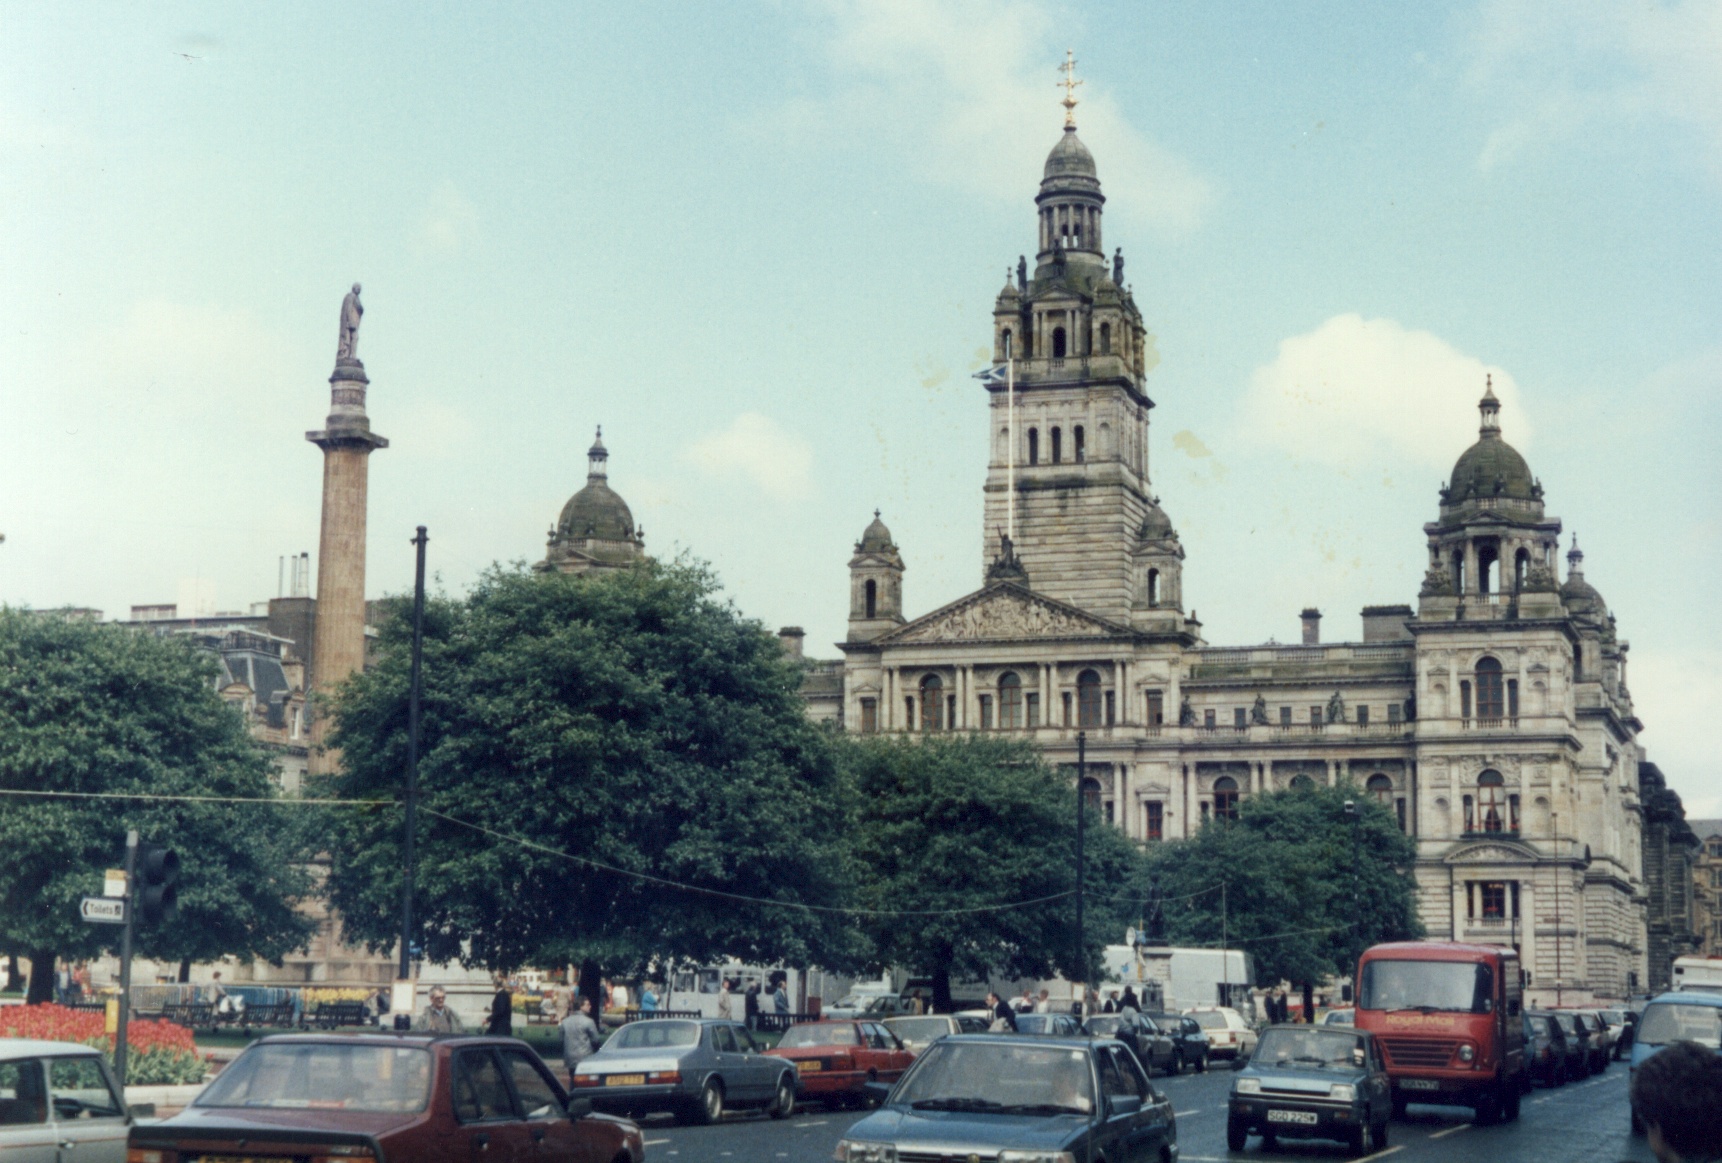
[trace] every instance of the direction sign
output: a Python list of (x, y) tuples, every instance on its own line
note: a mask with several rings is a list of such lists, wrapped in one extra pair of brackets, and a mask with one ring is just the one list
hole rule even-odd
[(126, 920), (126, 902), (122, 899), (113, 899), (102, 897), (83, 897), (81, 905), (81, 913), (83, 921), (91, 923), (124, 924)]

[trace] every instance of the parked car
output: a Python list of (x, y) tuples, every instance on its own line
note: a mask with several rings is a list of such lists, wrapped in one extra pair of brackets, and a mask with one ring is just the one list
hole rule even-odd
[(903, 1044), (912, 1054), (918, 1054), (939, 1037), (960, 1033), (985, 1033), (990, 1025), (990, 1019), (984, 1014), (961, 1013), (952, 1015), (930, 1015), (901, 1017), (886, 1019), (883, 1023)]
[(1558, 1022), (1567, 1045), (1568, 1057), (1567, 1081), (1575, 1081), (1588, 1077), (1592, 1071), (1593, 1055), (1591, 1049), (1589, 1032), (1584, 1024), (1572, 1010), (1552, 1010), (1547, 1012)]
[(763, 1107), (774, 1118), (784, 1118), (793, 1112), (797, 1091), (796, 1070), (782, 1058), (767, 1056), (742, 1024), (725, 1020), (654, 1019), (629, 1023), (614, 1034), (598, 1051), (577, 1064), (573, 1082), (577, 1094), (589, 1096), (598, 1109), (630, 1114), (669, 1110), (686, 1122), (706, 1124), (717, 1122), (727, 1108)]
[(1625, 1007), (1616, 1007), (1601, 1011), (1603, 1018), (1610, 1026), (1615, 1038), (1612, 1053), (1613, 1060), (1618, 1060), (1629, 1055), (1632, 1044), (1636, 1024), (1639, 1015), (1635, 1010)]
[(1016, 1015), (1016, 1034), (1027, 1035), (1069, 1037), (1078, 1036), (1082, 1033), (1081, 1024), (1074, 1015), (1059, 1013), (1026, 1013)]
[(1163, 1074), (1177, 1073), (1178, 1054), (1175, 1040), (1151, 1019), (1140, 1014), (1105, 1014), (1089, 1017), (1082, 1031), (1093, 1037), (1113, 1037), (1128, 1046), (1151, 1078), (1157, 1069)]
[(784, 1032), (776, 1047), (765, 1054), (791, 1062), (797, 1071), (798, 1095), (822, 1099), (831, 1103), (858, 1104), (867, 1098), (867, 1082), (894, 1082), (915, 1057), (891, 1031), (877, 1021), (815, 1021), (794, 1025)]
[(88, 1046), (74, 1043), (20, 1039), (0, 1039), (0, 1157), (25, 1163), (51, 1163), (62, 1156), (57, 1152), (76, 1150), (76, 1159), (93, 1163), (125, 1163), (128, 1133), (133, 1121), (119, 1089), (100, 1052)]
[[(1662, 994), (1651, 1000), (1642, 1012), (1635, 1030), (1629, 1069), (1634, 1075), (1644, 1060), (1658, 1052), (1669, 1042), (1689, 1040), (1722, 1052), (1722, 993), (1704, 990), (1684, 990)], [(1642, 1133), (1643, 1126), (1635, 1108), (1630, 1114), (1633, 1133)]]
[(1576, 1011), (1591, 1035), (1591, 1071), (1598, 1074), (1605, 1072), (1609, 1063), (1613, 1059), (1614, 1035), (1599, 1010), (1581, 1010)]
[(1004, 1148), (1011, 1158), (1058, 1159), (1160, 1160), (1177, 1157), (1175, 1120), (1170, 1102), (1154, 1088), (1133, 1055), (1113, 1038), (1052, 1041), (1042, 1038), (993, 1035), (953, 1035), (934, 1042), (886, 1095), (881, 1108), (847, 1128), (833, 1158), (840, 1163), (876, 1163), (889, 1159), (999, 1159)]
[(1227, 1007), (1198, 1007), (1186, 1011), (1203, 1029), (1209, 1037), (1209, 1056), (1230, 1058), (1247, 1057), (1253, 1052), (1257, 1044), (1258, 1036), (1256, 1032), (1237, 1010)]
[(1179, 1073), (1188, 1066), (1201, 1073), (1206, 1070), (1209, 1051), (1208, 1035), (1194, 1018), (1185, 1015), (1161, 1013), (1147, 1013), (1161, 1028), (1171, 1033), (1174, 1039), (1177, 1056), (1174, 1073)]
[(1533, 1085), (1540, 1083), (1553, 1087), (1564, 1086), (1575, 1067), (1568, 1059), (1578, 1056), (1576, 1050), (1570, 1053), (1562, 1025), (1552, 1014), (1543, 1011), (1525, 1010), (1523, 1014), (1526, 1035), (1525, 1048)]
[(369, 1033), (350, 1035), (276, 1035), (256, 1041), (218, 1075), (183, 1112), (161, 1122), (130, 1128), (130, 1159), (265, 1159), (343, 1156), (396, 1159), (459, 1157), (588, 1163), (589, 1159), (644, 1161), (641, 1132), (630, 1122), (594, 1113), (588, 1100), (569, 1098), (532, 1048), (512, 1038)]
[(1263, 1031), (1255, 1051), (1232, 1084), (1228, 1110), (1227, 1141), (1230, 1151), (1244, 1150), (1249, 1134), (1262, 1135), (1265, 1148), (1272, 1149), (1278, 1138), (1322, 1138), (1344, 1140), (1355, 1154), (1372, 1154), (1386, 1146), (1393, 1109), (1392, 1089), (1379, 1046), (1371, 1033), (1352, 1029), (1281, 1025)]
[(824, 1008), (823, 1016), (834, 1019), (854, 1018), (860, 1015), (868, 1006), (881, 997), (896, 997), (895, 992), (880, 984), (878, 985), (856, 987), (833, 1005)]
[(1327, 1026), (1334, 1026), (1351, 1027), (1355, 1025), (1355, 1008), (1342, 1008), (1340, 1009), (1333, 1009), (1324, 1014), (1320, 1024)]

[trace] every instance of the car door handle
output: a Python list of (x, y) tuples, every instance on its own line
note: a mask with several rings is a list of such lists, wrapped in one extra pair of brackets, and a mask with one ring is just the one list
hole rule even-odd
[(534, 1127), (532, 1130), (532, 1138), (537, 1143), (542, 1143), (546, 1134), (544, 1127)]
[(77, 1145), (77, 1141), (63, 1141), (58, 1144), (60, 1150), (70, 1150), (75, 1149)]
[(475, 1134), (473, 1142), (479, 1150), (487, 1150), (490, 1142), (490, 1136), (486, 1133), (481, 1133)]

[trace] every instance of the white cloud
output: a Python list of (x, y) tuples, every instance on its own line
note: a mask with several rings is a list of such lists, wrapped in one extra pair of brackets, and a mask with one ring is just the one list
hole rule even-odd
[(1332, 317), (1311, 332), (1281, 341), (1276, 360), (1255, 370), (1245, 397), (1242, 435), (1251, 443), (1275, 447), (1293, 456), (1346, 468), (1365, 462), (1421, 465), (1445, 470), (1477, 437), (1479, 401), (1489, 374), (1501, 403), (1504, 437), (1523, 452), (1530, 440), (1515, 381), (1506, 373), (1458, 350), (1430, 332), (1408, 329), (1396, 321), (1346, 314)]
[(1641, 0), (1601, 0), (1580, 4), (1549, 4), (1541, 0), (1490, 0), (1481, 10), (1471, 79), (1480, 90), (1503, 103), (1507, 117), (1488, 137), (1478, 162), (1486, 170), (1537, 146), (1564, 140), (1592, 127), (1630, 128), (1654, 121), (1686, 126), (1698, 135), (1722, 177), (1722, 23), (1722, 4), (1709, 0), (1646, 3)]
[(744, 478), (773, 498), (785, 500), (807, 495), (813, 488), (812, 474), (813, 454), (811, 446), (804, 438), (787, 430), (768, 417), (754, 412), (740, 414), (727, 428), (697, 439), (685, 452), (684, 460), (704, 473), (716, 479)]
[[(826, 49), (838, 77), (836, 93), (797, 102), (772, 117), (771, 132), (789, 131), (817, 142), (841, 142), (863, 133), (869, 140), (890, 142), (921, 175), (991, 198), (1022, 200), (1035, 181), (1061, 126), (1055, 85), (1065, 43), (1052, 13), (1030, 0), (827, 0)], [(1208, 183), (1182, 159), (1152, 141), (1129, 122), (1098, 77), (1089, 76), (1079, 92), (1078, 122), (1081, 135), (1095, 154), (1103, 183), (1129, 195), (1116, 203), (1125, 215), (1163, 232), (1182, 233), (1197, 227), (1212, 196)]]
[(418, 219), (413, 242), (415, 252), (422, 257), (442, 258), (459, 254), (477, 239), (479, 227), (479, 214), (473, 203), (451, 182), (444, 181), (437, 187)]

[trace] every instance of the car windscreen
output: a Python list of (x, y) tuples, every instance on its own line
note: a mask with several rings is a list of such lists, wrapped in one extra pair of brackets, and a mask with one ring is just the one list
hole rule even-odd
[(1311, 1027), (1300, 1029), (1287, 1026), (1277, 1026), (1262, 1032), (1252, 1063), (1261, 1066), (1340, 1070), (1351, 1072), (1363, 1063), (1364, 1054), (1362, 1038), (1353, 1033)]
[(886, 1024), (902, 1040), (908, 1042), (928, 1042), (950, 1032), (950, 1024), (948, 1019), (939, 1017), (892, 1020)]
[(1086, 1028), (1090, 1033), (1101, 1036), (1110, 1036), (1116, 1034), (1125, 1024), (1125, 1018), (1114, 1016), (1112, 1017), (1098, 1017), (1090, 1018), (1086, 1024)]
[(1382, 959), (1364, 964), (1357, 1008), (1381, 1011), (1455, 1012), (1480, 1014), (1492, 1011), (1493, 973), (1487, 965), (1465, 962)]
[(1009, 1042), (934, 1042), (891, 1096), (893, 1104), (905, 1104), (919, 1110), (940, 1110), (993, 1114), (1089, 1114), (1094, 1108), (1094, 1093), (1087, 1050), (1050, 1045), (1033, 1047)]
[(1226, 1014), (1215, 1011), (1207, 1011), (1192, 1015), (1201, 1028), (1223, 1030), (1229, 1028)]
[(631, 1023), (623, 1027), (605, 1044), (605, 1049), (640, 1049), (695, 1046), (699, 1041), (701, 1027), (695, 1022), (662, 1020)]
[(1047, 1014), (1020, 1014), (1015, 1017), (1017, 1032), (1038, 1035), (1051, 1033), (1055, 1031), (1056, 1025), (1053, 1015)]
[(777, 1048), (789, 1048), (819, 1046), (855, 1047), (859, 1044), (854, 1025), (846, 1024), (792, 1026), (784, 1032)]
[(1690, 1040), (1714, 1049), (1722, 1049), (1722, 1007), (1710, 1005), (1657, 1002), (1646, 1007), (1636, 1027), (1634, 1039), (1637, 1044), (1660, 1045), (1679, 1040)]
[(260, 1044), (253, 1046), (222, 1071), (194, 1101), (197, 1107), (256, 1107), (408, 1114), (426, 1109), (432, 1064), (430, 1051), (418, 1046), (390, 1046), (349, 1042), (343, 1043)]

